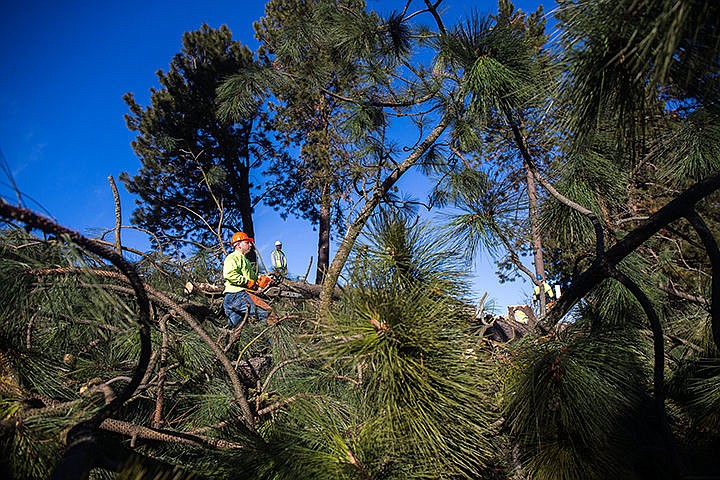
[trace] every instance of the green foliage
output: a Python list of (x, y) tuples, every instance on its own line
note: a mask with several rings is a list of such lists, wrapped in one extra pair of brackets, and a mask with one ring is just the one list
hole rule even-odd
[[(497, 257), (504, 278), (511, 278), (507, 266), (529, 273), (521, 258), (534, 249), (536, 269), (549, 257), (549, 273), (568, 281), (593, 261), (608, 267), (587, 215), (568, 201), (593, 212), (602, 226), (607, 250), (693, 181), (718, 171), (718, 7), (713, 2), (668, 0), (599, 2), (560, 1), (560, 43), (549, 53), (541, 10), (527, 15), (501, 0), (496, 15), (445, 28), (434, 3), (385, 15), (367, 10), (363, 2), (272, 0), (255, 26), (261, 45), (258, 63), (222, 28), (189, 32), (146, 109), (127, 96), (129, 128), (139, 134), (133, 145), (144, 164), (139, 175), (124, 181), (145, 200), (134, 220), (171, 238), (206, 240), (239, 223), (251, 234), (249, 170), (261, 152), (275, 159), (268, 165), (273, 207), (318, 222), (322, 235), (347, 228), (351, 235), (340, 246), (350, 258), (342, 295), (322, 317), (315, 302), (276, 301), (277, 324), (246, 324), (242, 330), (226, 331), (218, 299), (180, 296), (187, 279), (217, 280), (218, 248), (181, 261), (156, 254), (140, 265), (144, 280), (165, 297), (153, 295), (152, 361), (140, 387), (104, 429), (102, 449), (126, 465), (126, 476), (291, 479), (507, 478), (511, 475), (542, 479), (669, 478), (680, 473), (715, 476), (720, 468), (713, 459), (720, 437), (718, 351), (709, 312), (713, 273), (704, 247), (688, 222), (669, 223), (616, 266), (648, 298), (660, 322), (650, 324), (640, 301), (605, 268), (595, 289), (583, 297), (564, 323), (516, 330), (526, 336), (504, 346), (476, 336), (467, 264), (481, 249)], [(64, 432), (93, 414), (127, 383), (138, 357), (136, 309), (130, 289), (103, 260), (68, 247), (63, 239), (40, 240), (10, 227), (0, 232), (0, 463), (13, 478), (48, 477), (62, 450)], [(432, 204), (452, 209), (447, 231), (419, 223), (395, 183), (413, 165), (438, 178)], [(713, 236), (720, 232), (716, 193), (696, 206)], [(251, 144), (256, 113), (276, 138)], [(400, 127), (418, 131), (407, 143), (395, 136)], [(435, 28), (410, 22), (430, 12)], [(357, 216), (344, 218), (344, 208), (357, 201)], [(218, 205), (226, 206), (225, 224), (219, 225)], [(92, 478), (112, 478), (114, 473), (95, 470)], [(163, 297), (184, 305), (171, 307)]]
[(10, 478), (48, 478), (54, 466), (59, 459), (60, 443), (56, 435), (57, 427), (50, 431), (41, 431), (38, 419), (30, 419), (24, 425), (9, 434), (3, 435), (2, 441), (3, 453), (0, 457), (0, 471)]
[(465, 252), (468, 258), (474, 258), (483, 249), (493, 256), (502, 251), (506, 232), (513, 229), (515, 225), (507, 219), (508, 214), (512, 215), (515, 211), (514, 205), (510, 205), (506, 185), (496, 183), (485, 174), (474, 169), (466, 169), (446, 177), (446, 183), (436, 189), (434, 198), (441, 206), (447, 204), (456, 205), (459, 212), (453, 213), (448, 222), (447, 237), (455, 240), (458, 249)]
[[(458, 82), (458, 93), (464, 106), (454, 117), (458, 119), (451, 134), (455, 153), (466, 152), (479, 157), (472, 163), (465, 161), (464, 169), (477, 169), (487, 185), (465, 191), (447, 181), (439, 182), (434, 194), (459, 210), (450, 213), (450, 232), (467, 240), (465, 250), (470, 258), (485, 250), (496, 259), (502, 280), (514, 279), (521, 270), (527, 274), (520, 257), (532, 251), (535, 255), (536, 273), (543, 274), (543, 235), (538, 224), (537, 206), (543, 197), (535, 188), (531, 170), (542, 168), (549, 157), (547, 144), (554, 141), (547, 112), (556, 109), (552, 104), (552, 87), (556, 74), (545, 46), (544, 21), (541, 7), (530, 16), (517, 9), (510, 2), (500, 1), (497, 15), (481, 18), (474, 14), (470, 19), (439, 36), (437, 66), (450, 69)], [(470, 176), (466, 173), (453, 171), (452, 164), (443, 174), (453, 177)], [(457, 193), (444, 194), (442, 189)]]
[(278, 395), (294, 399), (258, 430), (259, 437), (250, 440), (248, 450), (234, 455), (234, 475), (268, 479), (329, 478), (478, 478), (501, 462), (491, 444), (490, 423), (498, 418), (486, 352), (477, 349), (476, 340), (469, 333), (467, 321), (473, 310), (459, 300), (468, 293), (461, 261), (424, 227), (409, 227), (410, 220), (387, 213), (378, 216), (366, 240), (354, 256), (352, 274), (341, 302), (333, 310), (332, 318), (316, 336), (296, 336), (298, 358), (278, 372), (271, 385)]
[(677, 125), (667, 135), (660, 138), (657, 143), (657, 156), (662, 162), (665, 173), (664, 178), (681, 184), (689, 179), (697, 181), (711, 174), (720, 170), (720, 122), (717, 117), (718, 113), (713, 106), (712, 110), (701, 110), (691, 113), (685, 118), (679, 120)]
[(233, 38), (227, 25), (215, 30), (204, 24), (199, 30), (183, 34), (183, 50), (174, 56), (167, 72), (158, 71), (159, 89), (151, 88), (150, 105), (143, 107), (136, 102), (132, 92), (123, 96), (131, 111), (126, 118), (128, 128), (137, 134), (131, 145), (143, 165), (135, 176), (123, 172), (121, 178), (130, 192), (138, 195), (142, 200), (133, 214), (133, 223), (154, 233), (162, 248), (186, 240), (217, 243), (220, 229), (243, 230), (252, 236), (254, 231), (251, 216), (254, 201), (251, 195), (250, 169), (260, 166), (262, 136), (253, 130), (255, 109), (230, 122), (217, 116), (216, 90), (225, 78), (241, 71), (252, 71), (254, 67), (251, 52)]
[(720, 417), (718, 413), (720, 405), (720, 371), (718, 367), (717, 359), (713, 359), (701, 363), (698, 367), (692, 378), (688, 380), (688, 393), (692, 399), (688, 404), (688, 409), (692, 417), (696, 424), (706, 431), (710, 431), (717, 435), (720, 430)]
[[(597, 145), (557, 166), (560, 178), (555, 186), (561, 191), (565, 197), (592, 211), (601, 218), (609, 214), (621, 211), (626, 204), (628, 175), (624, 170), (618, 168), (605, 142), (598, 140)], [(541, 225), (549, 238), (563, 239), (563, 243), (574, 245), (573, 253), (593, 251), (595, 243), (595, 235), (589, 218), (551, 197), (543, 203)]]
[(645, 343), (633, 329), (614, 328), (590, 335), (584, 330), (569, 326), (557, 339), (539, 339), (523, 342), (513, 349), (504, 398), (507, 403), (508, 424), (514, 437), (519, 440), (527, 470), (533, 477), (558, 479), (583, 478), (634, 478), (633, 465), (638, 461), (639, 449), (630, 453), (628, 442), (642, 431), (639, 411), (647, 407), (643, 402), (647, 395), (644, 379), (647, 375)]
[[(473, 345), (467, 331), (468, 308), (454, 299), (467, 294), (460, 259), (441, 248), (442, 242), (422, 227), (408, 228), (403, 218), (386, 215), (378, 217), (366, 244), (361, 246), (353, 262), (353, 275), (348, 284), (349, 291), (334, 319), (323, 350), (327, 365), (344, 365), (345, 372), (362, 371), (360, 414), (363, 422), (359, 437), (364, 444), (372, 443), (375, 455), (383, 451), (385, 458), (380, 464), (398, 465), (406, 463), (400, 473), (418, 478), (471, 478), (487, 466), (492, 456), (487, 436), (489, 420), (492, 416), (492, 401), (483, 395), (482, 384), (489, 376), (481, 361), (470, 362), (464, 353)], [(331, 340), (337, 338), (346, 339), (341, 342)]]
[(611, 2), (562, 2), (557, 15), (562, 23), (562, 45), (573, 75), (566, 76), (565, 91), (574, 97), (569, 103), (577, 106), (573, 114), (566, 117), (572, 130), (584, 136), (595, 129), (600, 122), (608, 121), (620, 127), (618, 148), (627, 149), (627, 143), (646, 132), (647, 120), (658, 114), (654, 102), (660, 85), (666, 85), (670, 105), (677, 104), (681, 109), (694, 104), (693, 109), (714, 103), (717, 91), (717, 65), (716, 58), (718, 45), (717, 18), (717, 5), (702, 0), (685, 2), (681, 5), (667, 0), (655, 0), (638, 4), (629, 1)]
[(482, 19), (475, 16), (449, 33), (440, 37), (438, 59), (439, 65), (447, 65), (457, 69), (462, 75), (460, 83), (460, 95), (469, 95), (469, 112), (474, 118), (487, 122), (489, 114), (494, 111), (503, 116), (514, 109), (527, 103), (533, 95), (537, 95), (537, 73), (533, 48), (543, 41), (542, 34), (536, 36), (519, 25), (524, 24), (525, 20), (524, 15), (519, 12), (515, 12), (511, 6), (505, 5), (509, 8), (496, 17)]
[[(0, 323), (0, 398), (3, 426), (0, 438), (3, 454), (0, 467), (13, 478), (48, 478), (62, 453), (64, 432), (97, 411), (112, 396), (113, 388), (122, 388), (132, 373), (139, 355), (134, 300), (127, 296), (128, 288), (98, 259), (70, 248), (61, 241), (43, 241), (16, 230), (5, 229), (2, 233), (0, 296), (7, 300)], [(220, 419), (224, 412), (230, 411), (231, 389), (216, 380), (221, 374), (210, 349), (186, 326), (173, 321), (165, 359), (165, 420), (170, 425), (180, 421), (203, 425), (210, 419)], [(154, 415), (157, 377), (148, 376), (149, 384), (142, 387), (120, 415), (119, 420), (143, 425)], [(197, 408), (195, 416), (183, 415), (185, 390), (195, 391), (211, 390), (216, 397), (224, 393), (226, 408)], [(153, 342), (157, 357), (150, 369), (158, 367), (161, 336), (153, 331)], [(129, 454), (124, 445), (112, 450), (121, 457)], [(154, 458), (162, 458), (161, 453), (153, 453)]]

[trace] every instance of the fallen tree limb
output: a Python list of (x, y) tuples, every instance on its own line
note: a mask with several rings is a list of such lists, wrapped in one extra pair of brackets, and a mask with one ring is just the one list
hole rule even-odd
[[(240, 406), (244, 414), (246, 426), (252, 431), (254, 427), (254, 417), (244, 392), (244, 387), (230, 361), (220, 347), (205, 331), (194, 318), (179, 305), (157, 290), (148, 285), (144, 285), (149, 297), (169, 308), (183, 319), (211, 349), (223, 366), (234, 388), (235, 399)], [(119, 273), (100, 269), (84, 269), (64, 267), (60, 268), (28, 270), (28, 274), (38, 275), (61, 274), (75, 274), (87, 272), (92, 274), (125, 282), (125, 277)], [(105, 288), (110, 288), (128, 293), (133, 293), (128, 289), (123, 289), (123, 287), (106, 285)]]
[[(573, 306), (603, 280), (611, 277), (611, 270), (646, 241), (660, 230), (673, 222), (683, 218), (694, 218), (695, 214), (694, 209), (696, 204), (720, 188), (720, 173), (716, 173), (693, 185), (652, 215), (646, 220), (620, 240), (603, 254), (597, 257), (589, 267), (575, 278), (563, 295), (545, 317), (543, 323), (549, 326), (555, 325), (571, 310)], [(712, 330), (714, 344), (720, 349), (720, 287), (716, 287), (720, 282), (714, 281), (711, 304)], [(720, 275), (720, 271), (716, 271), (717, 262), (713, 261), (713, 279)], [(714, 252), (708, 251), (712, 261)]]
[[(262, 297), (295, 297), (299, 296), (305, 299), (316, 299), (320, 297), (322, 286), (308, 283), (294, 281), (284, 278), (278, 284), (276, 283), (265, 289), (254, 293)], [(221, 296), (224, 288), (222, 285), (218, 285), (202, 282), (196, 282), (188, 281), (184, 286), (186, 294), (200, 294), (211, 297)], [(340, 287), (336, 287), (333, 295), (333, 299), (338, 299), (342, 291)], [(289, 291), (297, 295), (288, 295)]]
[(185, 444), (201, 448), (224, 449), (242, 449), (247, 447), (245, 445), (216, 438), (181, 432), (171, 430), (159, 429), (146, 427), (115, 419), (105, 419), (100, 426), (101, 429), (134, 438), (141, 438), (146, 440)]
[(83, 421), (71, 428), (67, 435), (67, 447), (51, 478), (56, 479), (86, 478), (91, 470), (99, 461), (95, 451), (99, 443), (97, 436), (99, 425), (105, 419), (116, 413), (134, 393), (139, 385), (148, 366), (151, 353), (150, 323), (150, 303), (145, 288), (135, 267), (121, 256), (111, 249), (70, 229), (62, 226), (25, 208), (12, 206), (0, 198), (0, 216), (21, 222), (29, 227), (62, 237), (84, 249), (109, 261), (123, 273), (134, 291), (138, 309), (138, 330), (140, 345), (140, 353), (131, 380), (122, 392), (111, 402), (103, 407), (91, 419)]

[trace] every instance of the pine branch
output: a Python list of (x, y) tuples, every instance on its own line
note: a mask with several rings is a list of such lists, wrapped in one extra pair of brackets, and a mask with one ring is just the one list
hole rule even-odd
[(160, 365), (160, 369), (158, 373), (158, 380), (156, 402), (153, 418), (151, 425), (156, 428), (159, 428), (162, 424), (162, 412), (164, 400), (166, 373), (166, 365), (168, 345), (167, 322), (171, 314), (166, 314), (161, 318), (159, 323), (161, 335), (162, 336), (159, 360)]
[[(247, 401), (242, 384), (237, 373), (225, 353), (216, 342), (212, 340), (206, 332), (188, 312), (164, 294), (149, 285), (144, 286), (152, 299), (168, 307), (182, 318), (199, 336), (211, 349), (224, 367), (233, 386), (235, 393), (235, 399), (243, 410), (246, 426), (252, 430), (254, 425), (254, 417)], [(33, 274), (75, 274), (87, 271), (96, 275), (126, 282), (126, 278), (120, 273), (105, 270), (93, 269), (87, 270), (67, 267), (27, 271)], [(121, 286), (105, 285), (105, 288), (121, 291), (125, 293), (133, 293)]]
[(111, 187), (115, 208), (115, 217), (116, 221), (115, 232), (115, 251), (118, 255), (122, 256), (121, 227), (122, 222), (121, 205), (119, 193), (113, 176), (111, 175), (107, 177)]
[(151, 351), (150, 328), (150, 305), (146, 290), (134, 266), (128, 262), (120, 255), (96, 241), (87, 238), (74, 231), (60, 225), (27, 209), (10, 205), (0, 198), (0, 216), (21, 222), (30, 227), (39, 229), (46, 233), (65, 237), (73, 243), (111, 262), (124, 274), (134, 291), (139, 311), (138, 322), (139, 326), (140, 348), (139, 359), (131, 380), (122, 392), (111, 402), (103, 407), (90, 419), (75, 426), (68, 432), (66, 452), (56, 468), (52, 478), (56, 479), (69, 478), (83, 478), (99, 460), (94, 454), (99, 444), (97, 430), (101, 422), (118, 411), (135, 392), (148, 366)]
[(182, 432), (164, 429), (150, 428), (115, 419), (106, 419), (101, 423), (100, 427), (104, 430), (124, 435), (133, 438), (140, 438), (149, 440), (184, 444), (200, 448), (223, 449), (247, 449), (245, 445), (216, 438), (203, 436)]
[[(691, 186), (655, 213), (620, 240), (592, 263), (590, 267), (575, 278), (564, 294), (555, 304), (546, 317), (548, 325), (554, 325), (582, 298), (603, 280), (609, 277), (609, 271), (665, 226), (681, 218), (691, 215), (696, 204), (720, 188), (720, 173), (716, 173)], [(720, 347), (720, 333), (714, 333), (720, 331), (720, 314), (716, 313), (712, 316), (713, 334), (715, 344)], [(713, 279), (720, 275), (720, 270), (713, 269)], [(716, 312), (718, 302), (713, 301), (712, 311)]]

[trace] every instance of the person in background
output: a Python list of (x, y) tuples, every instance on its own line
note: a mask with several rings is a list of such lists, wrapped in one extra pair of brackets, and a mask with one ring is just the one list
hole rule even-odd
[(539, 303), (540, 299), (541, 286), (545, 295), (547, 308), (551, 308), (554, 303), (555, 299), (555, 292), (548, 282), (543, 280), (541, 275), (537, 274), (536, 279), (543, 282), (539, 285), (535, 285), (533, 289), (533, 303)]
[(253, 248), (254, 240), (243, 232), (237, 232), (232, 236), (231, 243), (233, 250), (225, 259), (223, 267), (224, 291), (223, 307), (228, 319), (228, 327), (235, 327), (240, 324), (247, 315), (254, 314), (259, 317), (265, 312), (254, 304), (247, 292), (257, 290), (258, 276), (252, 264), (246, 256)]
[(287, 263), (286, 256), (282, 249), (282, 244), (279, 240), (275, 242), (275, 250), (272, 252), (271, 256), (273, 271), (275, 274), (281, 277), (285, 277), (287, 274)]

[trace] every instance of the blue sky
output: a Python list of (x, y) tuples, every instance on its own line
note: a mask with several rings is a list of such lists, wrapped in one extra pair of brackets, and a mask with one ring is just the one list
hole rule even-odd
[[(128, 224), (135, 200), (117, 179), (121, 172), (136, 173), (141, 165), (130, 146), (133, 135), (126, 127), (123, 115), (129, 111), (122, 99), (124, 93), (133, 91), (139, 104), (147, 105), (151, 86), (158, 87), (155, 72), (160, 69), (166, 70), (173, 55), (181, 50), (181, 35), (206, 23), (215, 28), (227, 23), (235, 38), (254, 50), (258, 44), (253, 37), (252, 22), (263, 15), (265, 2), (248, 0), (174, 0), (107, 2), (100, 1), (70, 0), (65, 2), (28, 0), (24, 2), (1, 2), (0, 10), (0, 54), (3, 61), (3, 73), (0, 77), (0, 147), (18, 187), (25, 196), (25, 206), (52, 217), (62, 224), (90, 236), (114, 226), (114, 206), (107, 176), (114, 176), (121, 192), (124, 224)], [(275, 239), (283, 240), (291, 272), (300, 275), (306, 271), (311, 256), (316, 256), (317, 237), (308, 224), (291, 219), (283, 220), (268, 208), (260, 208), (255, 215), (257, 244), (267, 263)], [(527, 282), (499, 286), (487, 258), (480, 258), (476, 270), (475, 288), (478, 298), (486, 291), (502, 306), (527, 301), (531, 285)], [(452, 15), (465, 16), (472, 7), (485, 14), (496, 9), (496, 2), (446, 0), (443, 4)], [(391, 0), (368, 0), (369, 7), (379, 10), (399, 9), (403, 2)], [(5, 175), (0, 172), (0, 196), (16, 204), (16, 197)], [(148, 244), (138, 235), (123, 231), (126, 244), (143, 247)], [(533, 11), (540, 2), (525, 0), (515, 4), (525, 11)]]

